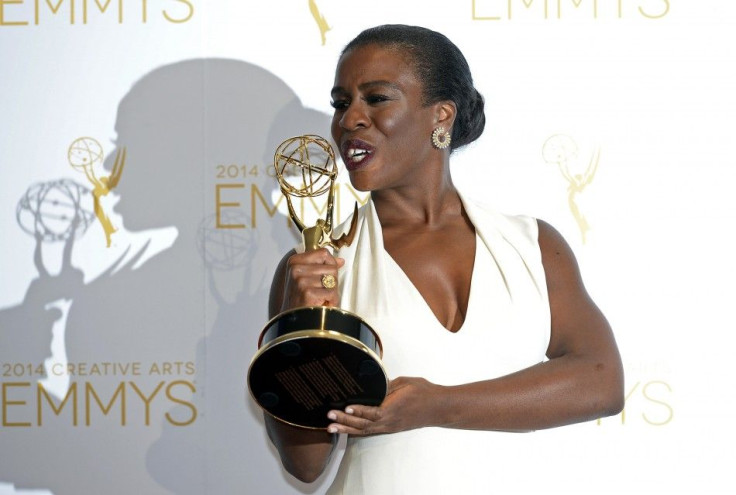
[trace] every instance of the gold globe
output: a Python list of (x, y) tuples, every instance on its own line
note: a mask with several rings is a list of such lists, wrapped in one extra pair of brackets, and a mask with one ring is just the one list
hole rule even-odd
[(71, 166), (76, 169), (84, 169), (90, 167), (94, 164), (103, 160), (103, 149), (99, 142), (93, 138), (89, 137), (84, 137), (76, 139), (72, 142), (68, 150), (68, 159)]
[(306, 135), (287, 139), (277, 149), (274, 156), (274, 165), (276, 173), (282, 192), (286, 195), (299, 198), (319, 196), (329, 191), (337, 175), (337, 169), (334, 152), (329, 142), (320, 136), (312, 135)]

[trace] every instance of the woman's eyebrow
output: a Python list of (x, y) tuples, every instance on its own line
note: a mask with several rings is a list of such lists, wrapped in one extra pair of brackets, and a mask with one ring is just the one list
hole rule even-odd
[[(381, 80), (377, 80), (375, 81), (370, 81), (363, 83), (358, 86), (358, 89), (362, 91), (373, 88), (378, 87), (384, 87), (396, 90), (401, 91), (401, 87), (395, 83), (389, 81)], [(335, 86), (331, 91), (331, 95), (340, 94), (344, 94), (348, 92), (342, 86)]]

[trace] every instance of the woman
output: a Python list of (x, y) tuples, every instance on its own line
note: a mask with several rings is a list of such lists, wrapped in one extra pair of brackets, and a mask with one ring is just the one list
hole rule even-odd
[[(381, 335), (385, 352), (383, 361), (391, 379), (388, 395), (380, 407), (353, 405), (342, 411), (330, 411), (328, 432), (300, 430), (267, 418), (267, 428), (287, 470), (302, 481), (313, 481), (328, 464), (338, 434), (350, 434), (348, 446), (331, 493), (482, 493), (487, 482), (488, 452), (511, 436), (498, 433), (549, 428), (618, 413), (623, 408), (623, 375), (619, 354), (609, 325), (585, 291), (572, 252), (560, 235), (548, 224), (526, 217), (509, 217), (492, 212), (462, 196), (453, 185), (449, 165), (452, 150), (476, 140), (484, 127), (483, 99), (473, 86), (468, 65), (459, 50), (444, 35), (414, 26), (382, 26), (363, 32), (346, 47), (339, 60), (332, 95), (334, 110), (332, 132), (355, 189), (371, 192), (371, 200), (360, 211), (356, 240), (334, 256), (326, 250), (287, 255), (276, 271), (269, 306), (272, 315), (294, 307), (327, 304), (358, 313)], [(338, 277), (338, 287), (324, 288), (323, 275)]]

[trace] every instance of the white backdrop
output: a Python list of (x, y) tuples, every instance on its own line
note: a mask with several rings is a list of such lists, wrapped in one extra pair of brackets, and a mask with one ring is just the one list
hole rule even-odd
[[(736, 326), (731, 307), (734, 296), (734, 187), (733, 118), (736, 113), (735, 3), (711, 0), (496, 0), (365, 2), (329, 0), (252, 2), (187, 0), (109, 1), (0, 0), (0, 50), (2, 69), (0, 159), (0, 493), (113, 493), (252, 494), (324, 493), (335, 467), (314, 486), (301, 485), (283, 472), (265, 436), (259, 410), (245, 398), (244, 376), (266, 316), (267, 291), (276, 261), (295, 241), (269, 170), (274, 149), (284, 138), (303, 133), (329, 134), (329, 92), (339, 50), (363, 28), (382, 23), (418, 24), (444, 32), (465, 52), (485, 101), (488, 121), (484, 137), (452, 158), (456, 183), (505, 212), (533, 214), (550, 222), (564, 234), (578, 256), (587, 286), (613, 325), (626, 367), (626, 408), (620, 416), (519, 437), (521, 456), (489, 450), (489, 465), (508, 479), (508, 492), (599, 493), (733, 493), (736, 485), (729, 473), (736, 460), (733, 380), (729, 365)], [(366, 198), (342, 182), (339, 187), (339, 217)], [(110, 176), (124, 149), (126, 159), (117, 185), (108, 195), (100, 178)], [(104, 215), (109, 217), (110, 248), (106, 246)], [(82, 220), (76, 236), (71, 235), (74, 215)], [(71, 143), (90, 147), (70, 155)], [(100, 202), (94, 214), (94, 187)]]

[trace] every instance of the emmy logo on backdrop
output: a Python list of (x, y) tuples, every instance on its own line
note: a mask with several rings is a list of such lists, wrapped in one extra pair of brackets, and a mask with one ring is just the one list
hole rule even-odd
[(68, 159), (71, 166), (76, 170), (85, 174), (86, 178), (93, 186), (92, 192), (93, 198), (94, 212), (100, 223), (105, 233), (107, 247), (111, 246), (111, 235), (118, 230), (112, 224), (109, 218), (102, 208), (101, 199), (117, 186), (125, 164), (126, 152), (125, 147), (117, 152), (112, 171), (109, 176), (104, 176), (98, 179), (94, 170), (96, 164), (102, 165), (104, 156), (102, 148), (98, 141), (90, 137), (82, 137), (72, 142), (68, 150)]
[[(326, 414), (331, 409), (342, 409), (350, 404), (378, 405), (384, 400), (388, 386), (388, 380), (381, 362), (382, 350), (380, 339), (374, 330), (358, 316), (335, 307), (315, 306), (291, 309), (277, 315), (266, 324), (259, 338), (258, 350), (249, 367), (247, 380), (250, 394), (264, 411), (280, 421), (303, 428), (324, 429), (329, 423)], [(308, 135), (287, 139), (275, 150), (274, 165), (282, 192), (286, 199), (290, 216), (301, 232), (306, 251), (327, 247), (337, 249), (351, 244), (357, 224), (357, 203), (354, 211), (349, 231), (336, 239), (332, 237), (332, 218), (337, 168), (333, 151), (329, 143), (319, 136)], [(326, 218), (319, 218), (314, 226), (309, 227), (297, 216), (291, 198), (308, 198), (326, 194), (327, 198)]]
[(568, 202), (569, 208), (580, 229), (583, 245), (586, 241), (586, 235), (590, 228), (586, 218), (581, 212), (576, 201), (576, 196), (582, 192), (592, 182), (597, 171), (600, 159), (600, 148), (596, 148), (584, 170), (579, 170), (580, 166), (578, 159), (578, 147), (575, 141), (568, 135), (556, 134), (547, 139), (543, 146), (542, 152), (544, 158), (547, 163), (557, 164), (561, 174), (568, 183)]
[(310, 11), (320, 31), (322, 45), (326, 45), (326, 32), (331, 29), (327, 22), (325, 18), (321, 13), (317, 5), (315, 0), (309, 0), (309, 5)]

